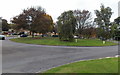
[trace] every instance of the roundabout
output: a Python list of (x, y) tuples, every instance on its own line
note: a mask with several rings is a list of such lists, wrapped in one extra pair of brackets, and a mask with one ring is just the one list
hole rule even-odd
[(8, 39), (7, 39), (3, 41), (2, 42), (2, 72), (5, 73), (35, 73), (39, 71), (40, 72), (44, 71), (50, 68), (65, 64), (70, 63), (76, 61), (85, 60), (101, 58), (106, 57), (111, 57), (117, 55), (118, 55), (118, 46), (114, 46), (96, 47), (77, 47), (59, 46), (50, 46), (27, 44), (13, 42)]

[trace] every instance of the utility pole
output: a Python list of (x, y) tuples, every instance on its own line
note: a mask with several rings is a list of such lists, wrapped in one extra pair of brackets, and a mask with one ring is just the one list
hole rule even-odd
[(2, 34), (2, 17), (0, 17), (0, 34)]
[(120, 17), (120, 0), (118, 3), (118, 17)]

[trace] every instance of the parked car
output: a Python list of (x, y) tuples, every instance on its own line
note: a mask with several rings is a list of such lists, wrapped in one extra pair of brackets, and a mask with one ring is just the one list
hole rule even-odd
[(12, 33), (12, 35), (19, 35), (16, 33)]
[(57, 35), (52, 35), (52, 37), (60, 37)]
[(0, 35), (0, 40), (5, 40), (5, 35)]
[(29, 35), (23, 34), (21, 34), (20, 37), (27, 37)]
[(19, 35), (26, 34), (24, 32), (20, 32), (20, 33), (17, 34)]
[(116, 36), (115, 35), (114, 40), (120, 41), (120, 36)]

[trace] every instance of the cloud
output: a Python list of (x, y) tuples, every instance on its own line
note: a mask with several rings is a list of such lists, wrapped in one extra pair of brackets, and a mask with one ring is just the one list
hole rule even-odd
[(0, 5), (1, 13), (0, 11), (0, 16), (1, 16), (6, 19), (9, 20), (11, 20), (9, 19), (21, 13), (23, 9), (25, 9), (32, 6), (41, 6), (46, 9), (46, 12), (52, 16), (55, 22), (57, 18), (62, 12), (69, 10), (73, 10), (78, 9), (82, 10), (85, 9), (91, 11), (93, 16), (95, 16), (94, 11), (94, 10), (99, 9), (100, 9), (100, 6), (102, 2), (105, 6), (106, 8), (107, 6), (111, 7), (114, 13), (112, 16), (112, 21), (115, 17), (116, 19), (118, 15), (118, 1), (120, 0), (2, 0)]

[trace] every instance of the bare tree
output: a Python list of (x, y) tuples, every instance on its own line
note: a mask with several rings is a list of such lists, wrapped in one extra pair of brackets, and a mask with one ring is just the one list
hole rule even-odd
[(90, 23), (92, 23), (91, 18), (92, 20), (91, 16), (91, 12), (90, 12), (87, 10), (82, 10), (84, 11), (79, 10), (75, 10), (74, 13), (75, 19), (76, 17), (77, 25), (76, 27), (78, 35), (81, 35), (79, 36), (83, 35), (84, 35), (84, 34), (83, 30), (89, 27), (91, 27), (92, 24)]

